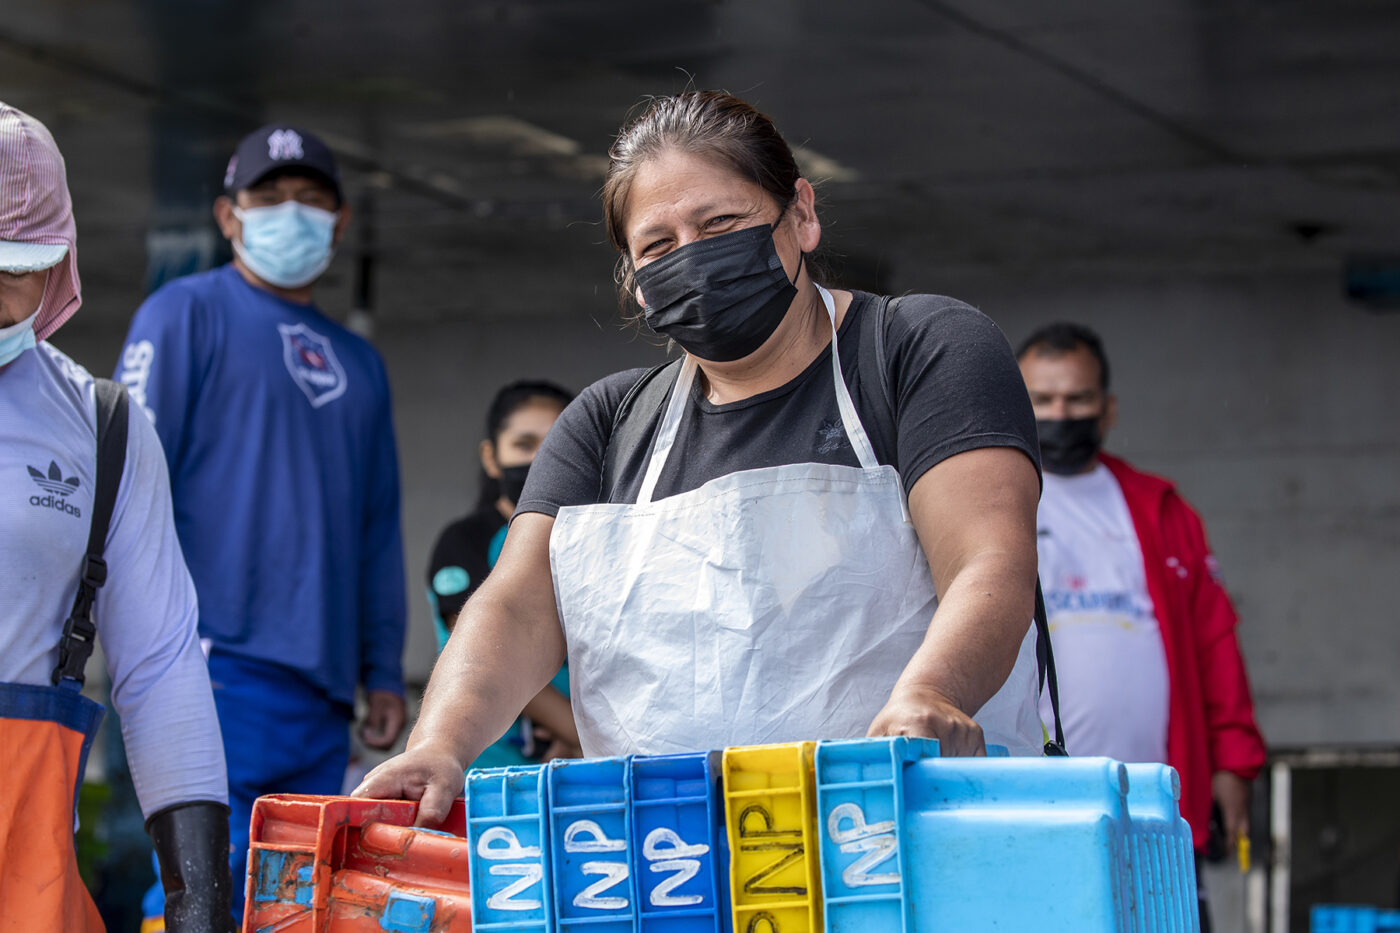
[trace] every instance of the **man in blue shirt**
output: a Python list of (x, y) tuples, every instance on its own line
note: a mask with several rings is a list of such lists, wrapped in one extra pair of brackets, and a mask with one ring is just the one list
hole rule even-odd
[(384, 362), (370, 344), (324, 316), (312, 303), (312, 291), (350, 221), (333, 156), (321, 140), (294, 127), (272, 124), (243, 139), (230, 162), (214, 217), (236, 253), (232, 264), (171, 282), (148, 297), (133, 319), (117, 375), (153, 421), (168, 460), (178, 535), (198, 593), (201, 636), (208, 646), (210, 673), (228, 760), (234, 877), (245, 872), (251, 806), (264, 793), (338, 793), (344, 777), (357, 687), (364, 687), (369, 712), (359, 734), (370, 747), (389, 748), (405, 724), (401, 663), (406, 621), (398, 469)]

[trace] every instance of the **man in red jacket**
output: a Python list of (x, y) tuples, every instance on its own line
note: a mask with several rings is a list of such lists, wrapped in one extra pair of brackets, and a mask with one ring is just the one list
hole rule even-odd
[[(1237, 620), (1198, 516), (1170, 483), (1101, 452), (1102, 440), (1117, 418), (1116, 398), (1109, 393), (1109, 365), (1098, 335), (1084, 326), (1062, 323), (1041, 328), (1024, 341), (1017, 354), (1037, 420), (1045, 477), (1037, 521), (1040, 567), (1058, 669), (1062, 719), (1069, 751), (1076, 755), (1102, 755), (1125, 761), (1166, 761), (1179, 772), (1182, 787), (1181, 812), (1191, 826), (1198, 856), (1208, 840), (1212, 798), (1220, 807), (1228, 841), (1248, 833), (1250, 784), (1265, 762), (1265, 746), (1256, 723), (1246, 673), (1235, 632)], [(1202, 901), (1202, 927), (1209, 929)]]

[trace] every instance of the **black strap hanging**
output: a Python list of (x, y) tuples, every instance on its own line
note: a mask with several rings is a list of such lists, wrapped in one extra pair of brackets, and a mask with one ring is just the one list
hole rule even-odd
[(1037, 660), (1040, 673), (1041, 690), (1048, 689), (1053, 714), (1054, 736), (1053, 741), (1047, 741), (1043, 749), (1046, 756), (1057, 757), (1068, 756), (1063, 732), (1056, 671), (1046, 609), (1041, 584), (1037, 578), (1035, 604), (1035, 620), (1037, 628)]
[[(683, 357), (652, 368), (642, 375), (625, 395), (614, 415), (600, 473), (599, 502), (610, 502), (623, 480), (620, 474), (623, 459), (649, 446), (651, 439), (647, 431), (649, 414), (660, 411), (667, 399), (675, 380), (674, 375), (662, 376), (679, 370), (683, 362)], [(634, 410), (638, 413), (637, 417), (629, 417)]]
[[(1037, 631), (1036, 652), (1039, 682), (1041, 690), (1048, 689), (1054, 721), (1054, 739), (1044, 744), (1044, 755), (1058, 757), (1067, 756), (1061, 719), (1057, 677), (1046, 610), (1041, 585), (1037, 577), (1036, 586), (1034, 619)], [(900, 299), (877, 298), (873, 308), (876, 318), (875, 360), (881, 377), (879, 382), (890, 423), (896, 425), (894, 402), (888, 384), (886, 352), (886, 332), (889, 318), (897, 309)]]
[(96, 476), (88, 542), (81, 570), (78, 591), (59, 644), (59, 661), (51, 676), (53, 684), (80, 689), (84, 682), (84, 669), (93, 650), (96, 628), (91, 616), (98, 589), (107, 581), (107, 567), (103, 554), (112, 515), (124, 468), (128, 429), (128, 397), (124, 386), (110, 380), (95, 378), (97, 451)]

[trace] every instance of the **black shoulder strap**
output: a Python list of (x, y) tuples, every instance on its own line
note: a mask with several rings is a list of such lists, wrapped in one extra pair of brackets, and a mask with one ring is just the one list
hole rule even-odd
[(887, 296), (879, 296), (876, 301), (874, 311), (877, 338), (874, 343), (874, 355), (877, 371), (880, 376), (878, 381), (885, 407), (885, 413), (893, 435), (897, 430), (894, 400), (889, 386), (886, 341), (889, 320), (896, 311), (901, 298), (891, 299)]
[(59, 661), (52, 675), (52, 682), (77, 689), (83, 685), (85, 664), (92, 653), (96, 629), (91, 616), (98, 589), (106, 582), (107, 569), (103, 554), (111, 518), (124, 469), (128, 428), (128, 396), (123, 386), (110, 380), (98, 378), (95, 382), (97, 451), (96, 478), (87, 549), (82, 566), (78, 591), (59, 646)]
[(1067, 755), (1060, 711), (1057, 676), (1043, 592), (1039, 579), (1037, 578), (1035, 600), (1035, 621), (1037, 628), (1037, 662), (1039, 670), (1041, 689), (1048, 689), (1052, 709), (1054, 732), (1053, 741), (1047, 741), (1043, 750), (1047, 756), (1062, 757)]
[(640, 446), (647, 444), (650, 439), (646, 432), (648, 421), (646, 417), (628, 418), (632, 412), (650, 413), (660, 409), (675, 381), (674, 373), (667, 379), (662, 374), (678, 369), (684, 358), (654, 367), (643, 374), (622, 399), (615, 413), (605, 452), (600, 479), (599, 502), (608, 502), (616, 487), (619, 464)]
[[(1044, 750), (1047, 756), (1066, 756), (1060, 709), (1057, 678), (1044, 599), (1040, 583), (1037, 578), (1035, 605), (1035, 623), (1037, 631), (1036, 652), (1040, 689), (1048, 689), (1054, 720), (1054, 740), (1046, 743)], [(889, 423), (898, 429), (894, 400), (889, 384), (886, 344), (888, 320), (897, 310), (900, 299), (881, 298), (875, 305), (877, 339), (875, 345), (875, 356), (882, 394), (889, 416)]]

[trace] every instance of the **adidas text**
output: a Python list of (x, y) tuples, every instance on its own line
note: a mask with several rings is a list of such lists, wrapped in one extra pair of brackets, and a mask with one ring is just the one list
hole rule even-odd
[(30, 506), (50, 508), (78, 517), (82, 516), (80, 508), (70, 504), (65, 498), (48, 495), (44, 496), (34, 495), (29, 498)]

